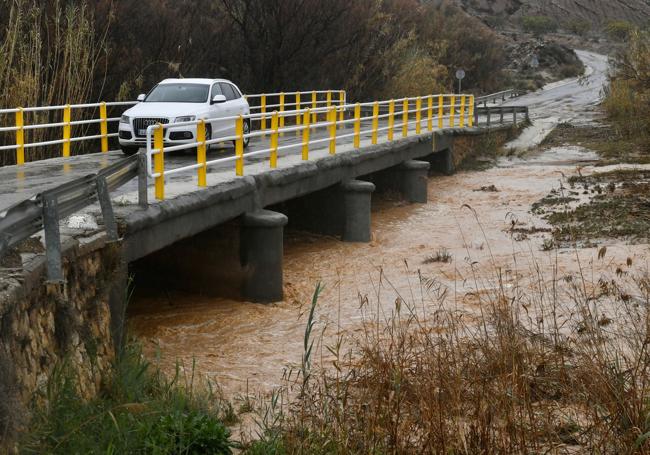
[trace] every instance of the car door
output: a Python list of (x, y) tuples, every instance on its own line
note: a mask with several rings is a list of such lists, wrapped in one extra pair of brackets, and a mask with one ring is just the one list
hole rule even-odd
[(223, 95), (220, 83), (217, 82), (212, 85), (210, 96), (209, 118), (212, 129), (212, 138), (224, 137), (229, 135), (229, 122), (220, 119), (229, 116), (227, 109), (227, 101), (224, 103), (213, 103), (212, 100), (217, 95)]
[[(234, 87), (230, 84), (226, 82), (219, 82), (222, 93), (226, 96), (227, 101), (224, 104), (225, 111), (227, 112), (227, 117), (235, 117), (243, 113), (240, 107), (238, 100), (240, 96)], [(236, 124), (235, 120), (228, 121), (226, 126), (227, 130), (226, 131), (227, 135), (235, 135), (235, 128)]]

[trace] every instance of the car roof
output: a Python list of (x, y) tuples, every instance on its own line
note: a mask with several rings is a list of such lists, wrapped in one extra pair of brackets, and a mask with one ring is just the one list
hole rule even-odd
[(160, 82), (160, 84), (184, 83), (203, 84), (212, 84), (216, 82), (225, 82), (232, 83), (231, 81), (224, 79), (219, 79), (197, 78), (181, 78), (183, 79), (175, 78), (169, 78), (171, 79), (166, 79)]

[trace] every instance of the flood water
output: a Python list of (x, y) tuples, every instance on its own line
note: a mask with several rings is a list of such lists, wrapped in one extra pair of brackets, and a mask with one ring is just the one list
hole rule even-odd
[[(165, 295), (141, 297), (133, 303), (129, 316), (131, 328), (144, 344), (147, 355), (153, 358), (160, 352), (162, 367), (173, 373), (177, 359), (189, 367), (195, 359), (199, 372), (219, 383), (228, 397), (252, 390), (266, 392), (282, 384), (284, 369), (300, 365), (304, 331), (312, 293), (319, 282), (325, 287), (318, 304), (316, 331), (325, 333), (323, 344), (332, 344), (338, 333), (353, 337), (363, 333), (363, 321), (390, 314), (399, 293), (404, 300), (417, 302), (425, 313), (434, 312), (440, 302), (430, 296), (424, 297), (418, 274), (438, 283), (448, 292), (443, 305), (471, 312), (477, 309), (466, 293), (476, 287), (470, 262), (491, 278), (496, 266), (508, 271), (510, 277), (525, 276), (533, 260), (549, 269), (556, 261), (560, 271), (576, 271), (578, 262), (592, 273), (601, 273), (646, 250), (645, 246), (610, 245), (610, 262), (596, 261), (597, 249), (565, 250), (557, 254), (539, 251), (545, 234), (535, 234), (522, 241), (514, 240), (509, 229), (514, 218), (518, 227), (545, 227), (544, 222), (529, 212), (531, 205), (559, 186), (563, 174), (570, 175), (576, 166), (566, 162), (556, 163), (538, 157), (530, 162), (505, 163), (487, 171), (459, 173), (453, 176), (432, 178), (429, 183), (429, 204), (408, 205), (380, 199), (373, 204), (373, 238), (369, 244), (348, 244), (332, 238), (292, 232), (287, 233), (284, 258), (285, 300), (276, 304), (265, 305), (188, 295)], [(426, 258), (445, 248), (451, 256), (451, 262), (424, 264)], [(479, 191), (492, 185), (499, 191)], [(369, 303), (361, 308), (362, 297), (367, 297)], [(559, 151), (552, 150), (547, 153), (552, 157)], [(584, 160), (592, 158), (586, 150)], [(381, 305), (377, 306), (379, 290)], [(582, 167), (583, 174), (590, 170)]]
[[(300, 364), (303, 347), (303, 338), (311, 297), (318, 283), (325, 285), (316, 312), (316, 332), (323, 335), (316, 354), (326, 356), (324, 346), (333, 344), (339, 334), (353, 340), (363, 335), (365, 321), (389, 316), (394, 309), (396, 297), (415, 303), (426, 318), (441, 305), (439, 295), (445, 294), (442, 305), (475, 315), (477, 304), (470, 291), (489, 286), (495, 270), (500, 268), (508, 281), (537, 276), (531, 271), (538, 266), (543, 272), (557, 269), (559, 273), (575, 273), (579, 267), (597, 281), (599, 275), (610, 273), (621, 263), (647, 254), (647, 245), (626, 245), (621, 242), (608, 242), (607, 260), (597, 260), (597, 248), (541, 252), (541, 246), (547, 233), (532, 234), (514, 239), (510, 229), (514, 220), (518, 228), (546, 228), (545, 222), (530, 212), (531, 205), (546, 195), (579, 167), (583, 175), (596, 171), (594, 152), (578, 147), (556, 148), (517, 159), (503, 159), (492, 169), (429, 179), (429, 203), (410, 205), (383, 199), (373, 200), (372, 241), (367, 244), (348, 244), (332, 238), (293, 232), (286, 233), (284, 262), (285, 300), (276, 304), (262, 305), (183, 294), (150, 295), (136, 299), (128, 312), (131, 329), (143, 343), (150, 359), (160, 355), (163, 368), (173, 373), (177, 359), (189, 368), (195, 359), (198, 371), (218, 383), (228, 398), (252, 391), (267, 392), (282, 384), (285, 371)], [(581, 52), (580, 56), (590, 67), (588, 79), (569, 81), (517, 100), (518, 104), (539, 102), (541, 112), (531, 115), (543, 119), (546, 105), (555, 122), (575, 119), (581, 110), (592, 113), (604, 80), (606, 57)], [(450, 263), (425, 263), (426, 259), (444, 249), (450, 254)]]

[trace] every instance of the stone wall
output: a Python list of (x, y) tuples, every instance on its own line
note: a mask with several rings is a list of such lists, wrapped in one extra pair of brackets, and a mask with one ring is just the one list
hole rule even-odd
[(46, 285), (43, 257), (36, 259), (34, 263), (25, 263), (23, 271), (0, 271), (0, 315), (0, 436), (0, 452), (10, 444), (18, 431), (29, 421), (29, 404), (32, 399), (39, 399), (38, 391), (43, 390), (54, 367), (66, 361), (78, 375), (82, 396), (91, 397), (98, 391), (101, 375), (110, 365), (115, 353), (115, 343), (119, 342), (126, 291), (126, 280), (120, 262), (121, 255), (119, 245), (106, 243), (100, 238), (82, 245), (77, 241), (65, 246), (64, 267), (66, 282), (64, 287)]

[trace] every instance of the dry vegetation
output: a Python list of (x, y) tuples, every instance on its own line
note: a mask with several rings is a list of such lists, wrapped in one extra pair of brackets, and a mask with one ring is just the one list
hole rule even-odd
[[(477, 93), (499, 90), (504, 83), (501, 73), (504, 61), (502, 43), (488, 27), (456, 8), (432, 1), (404, 0), (360, 0), (352, 2), (345, 0), (181, 0), (172, 2), (160, 0), (120, 0), (72, 1), (0, 0), (0, 50), (4, 58), (0, 62), (0, 107), (50, 105), (107, 100), (131, 100), (165, 77), (224, 77), (234, 80), (247, 93), (274, 92), (282, 90), (346, 89), (351, 100), (366, 100), (388, 96), (397, 97), (451, 90), (455, 70), (461, 66), (467, 71), (466, 89)], [(61, 131), (55, 128), (41, 134), (40, 138), (60, 139)], [(13, 163), (14, 153), (0, 152), (0, 165)], [(13, 143), (13, 134), (1, 133), (0, 144)], [(0, 115), (0, 125), (13, 124), (13, 116)], [(59, 155), (57, 148), (41, 153)], [(60, 122), (60, 110), (50, 120)], [(73, 152), (84, 153), (82, 146), (75, 146)]]
[(616, 137), (625, 140), (632, 140), (641, 146), (642, 150), (647, 155), (650, 151), (650, 30), (634, 30), (629, 33), (624, 50), (619, 55), (615, 61), (615, 69), (604, 105), (605, 110), (615, 129)]
[[(550, 276), (544, 276), (535, 262), (524, 280), (513, 271), (495, 269), (493, 280), (476, 279), (474, 286), (478, 309), (475, 314), (453, 309), (454, 305), (435, 280), (421, 279), (422, 285), (407, 297), (396, 299), (391, 315), (366, 318), (364, 335), (348, 352), (342, 340), (327, 348), (332, 357), (322, 369), (302, 369), (298, 400), (286, 409), (278, 405), (277, 397), (261, 412), (262, 439), (250, 445), (248, 453), (383, 454), (459, 453), (464, 454), (514, 453), (648, 453), (650, 408), (648, 404), (650, 379), (649, 330), (650, 276), (629, 261), (592, 283), (586, 277), (592, 271), (582, 270), (566, 276), (553, 269)], [(310, 349), (313, 326), (310, 319), (304, 346)], [(361, 311), (370, 312), (377, 302), (361, 301)]]

